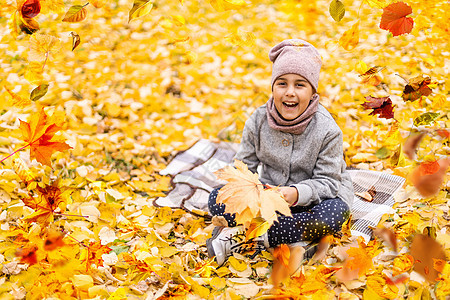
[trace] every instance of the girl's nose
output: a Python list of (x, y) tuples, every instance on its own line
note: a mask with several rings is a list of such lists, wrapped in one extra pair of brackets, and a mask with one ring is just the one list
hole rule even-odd
[(286, 91), (286, 95), (293, 96), (294, 94), (294, 86), (290, 85), (288, 85)]

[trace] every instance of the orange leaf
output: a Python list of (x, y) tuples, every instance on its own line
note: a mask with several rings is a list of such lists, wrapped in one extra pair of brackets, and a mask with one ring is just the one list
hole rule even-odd
[(259, 217), (260, 218), (253, 218), (251, 222), (248, 229), (246, 231), (246, 240), (250, 240), (252, 239), (260, 236), (267, 232), (270, 227), (270, 226), (267, 221), (266, 222), (263, 218)]
[(438, 242), (432, 238), (426, 235), (421, 234), (417, 234), (414, 238), (411, 244), (410, 251), (411, 255), (414, 257), (414, 270), (426, 278), (430, 282), (434, 282), (438, 277), (439, 271), (434, 268), (436, 260), (446, 260), (445, 253), (442, 246)]
[(358, 76), (362, 78), (362, 83), (370, 85), (375, 86), (379, 85), (381, 82), (381, 78), (379, 74), (378, 74), (382, 69), (383, 71), (384, 67), (375, 66), (370, 68), (362, 74), (361, 74)]
[(218, 191), (217, 203), (222, 203), (226, 204), (225, 213), (236, 214), (236, 222), (239, 224), (244, 224), (247, 229), (252, 219), (256, 217), (263, 217), (271, 226), (277, 218), (277, 211), (285, 215), (292, 216), (287, 202), (283, 199), (282, 194), (275, 189), (264, 189), (262, 184), (259, 180), (258, 175), (251, 172), (243, 162), (235, 160), (235, 168), (228, 166), (215, 172), (218, 179), (225, 180), (229, 182)]
[(390, 229), (386, 228), (375, 228), (373, 231), (374, 235), (380, 238), (384, 241), (391, 247), (392, 247), (394, 251), (397, 251), (397, 238), (395, 232)]
[(49, 251), (55, 250), (56, 249), (65, 245), (64, 240), (63, 242), (64, 235), (61, 231), (54, 228), (49, 228), (46, 232), (45, 236), (44, 245), (44, 250)]
[(417, 134), (411, 134), (406, 141), (403, 148), (403, 151), (408, 158), (412, 160), (415, 158), (415, 152), (420, 142), (426, 134), (424, 133), (421, 133)]
[(35, 212), (23, 219), (29, 222), (37, 222), (43, 224), (47, 224), (53, 221), (54, 211), (59, 208), (61, 212), (65, 211), (66, 205), (66, 197), (69, 190), (65, 188), (60, 189), (57, 182), (53, 182), (52, 185), (48, 185), (43, 188), (39, 186), (36, 188), (39, 194), (38, 197), (31, 197), (22, 199), (25, 205), (35, 210)]
[(436, 162), (427, 163), (423, 163), (413, 170), (410, 175), (410, 179), (413, 184), (422, 196), (429, 197), (439, 192), (442, 183), (445, 177), (446, 172), (450, 164), (450, 158), (446, 158), (440, 160)]
[(405, 17), (412, 13), (412, 8), (404, 2), (396, 2), (384, 8), (380, 24), (380, 28), (391, 32), (395, 36), (401, 35), (406, 33), (410, 33), (413, 27), (414, 23), (413, 19), (410, 17)]
[(27, 244), (27, 245), (23, 247), (18, 249), (15, 255), (21, 258), (20, 262), (21, 261), (23, 263), (27, 263), (31, 265), (33, 265), (37, 263), (37, 259), (36, 252), (38, 249), (37, 245), (31, 244)]
[(55, 133), (62, 129), (54, 123), (46, 124), (48, 123), (47, 116), (43, 108), (42, 109), (39, 114), (34, 114), (31, 118), (30, 123), (20, 120), (20, 128), (25, 141), (30, 145), (30, 157), (35, 159), (39, 162), (46, 165), (51, 166), (51, 156), (54, 152), (67, 150), (72, 148), (70, 146), (61, 140), (59, 141), (54, 138)]
[(275, 248), (273, 254), (273, 256), (279, 260), (286, 268), (289, 266), (289, 262), (290, 252), (289, 247), (285, 244), (281, 244), (281, 245)]
[(88, 271), (93, 263), (97, 266), (102, 265), (103, 263), (102, 255), (110, 253), (112, 249), (105, 245), (101, 245), (101, 241), (96, 241), (98, 242), (91, 242), (90, 244), (87, 248), (87, 254), (84, 260), (86, 264), (86, 268)]

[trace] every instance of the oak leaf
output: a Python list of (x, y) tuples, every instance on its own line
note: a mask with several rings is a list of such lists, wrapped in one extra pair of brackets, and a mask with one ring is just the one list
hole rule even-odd
[(252, 173), (244, 163), (235, 159), (235, 168), (228, 166), (215, 172), (218, 179), (228, 181), (228, 183), (220, 189), (217, 198), (217, 203), (226, 204), (225, 213), (236, 214), (236, 222), (239, 224), (245, 224), (247, 229), (251, 220), (256, 217), (263, 217), (271, 226), (277, 218), (277, 212), (287, 216), (292, 216), (288, 204), (283, 198), (282, 194), (275, 189), (269, 188), (265, 189), (259, 180), (257, 173)]
[(384, 8), (380, 24), (380, 28), (391, 32), (395, 36), (401, 35), (406, 33), (410, 33), (414, 25), (414, 20), (410, 17), (405, 17), (412, 13), (412, 8), (407, 4), (403, 2), (397, 2), (391, 4)]
[(30, 146), (30, 157), (35, 159), (39, 162), (46, 165), (51, 166), (51, 156), (54, 152), (67, 150), (72, 148), (64, 142), (64, 139), (55, 137), (55, 134), (62, 128), (54, 123), (48, 122), (48, 117), (43, 108), (38, 114), (32, 115), (30, 123), (20, 120), (20, 127), (24, 140), (28, 144), (25, 146)]
[(362, 106), (366, 109), (373, 109), (373, 111), (368, 115), (374, 115), (378, 114), (380, 118), (384, 118), (389, 119), (394, 118), (394, 114), (393, 109), (395, 106), (392, 105), (392, 100), (388, 97), (376, 98), (371, 96), (367, 96), (366, 98), (367, 102), (363, 103)]

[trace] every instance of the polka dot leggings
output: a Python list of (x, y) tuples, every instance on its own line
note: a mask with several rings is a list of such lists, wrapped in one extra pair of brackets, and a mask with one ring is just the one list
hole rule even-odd
[[(325, 200), (316, 205), (308, 206), (300, 206), (290, 207), (293, 217), (279, 216), (278, 221), (273, 224), (268, 231), (268, 239), (271, 248), (281, 244), (289, 244), (304, 241), (311, 241), (319, 239), (323, 236), (336, 233), (340, 231), (343, 223), (346, 221), (350, 214), (349, 207), (345, 202), (338, 198), (334, 198)], [(225, 204), (217, 204), (216, 200), (219, 188), (213, 190), (210, 194), (208, 204), (209, 209), (212, 215), (223, 216), (227, 221), (230, 227), (236, 227), (235, 216), (225, 212)]]

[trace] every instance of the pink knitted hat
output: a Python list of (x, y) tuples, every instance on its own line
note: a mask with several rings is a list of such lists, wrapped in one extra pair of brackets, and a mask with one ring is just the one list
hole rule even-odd
[(290, 39), (283, 41), (272, 48), (269, 53), (269, 59), (273, 62), (271, 86), (273, 87), (274, 82), (279, 76), (292, 73), (300, 75), (307, 79), (317, 92), (318, 87), (319, 75), (322, 63), (319, 52), (317, 50), (314, 46), (307, 42), (299, 39)]

